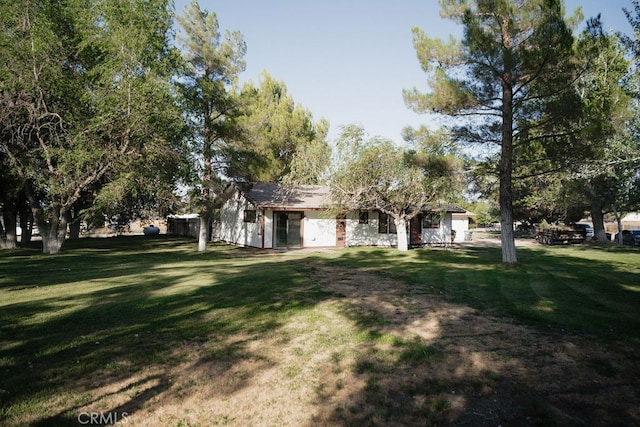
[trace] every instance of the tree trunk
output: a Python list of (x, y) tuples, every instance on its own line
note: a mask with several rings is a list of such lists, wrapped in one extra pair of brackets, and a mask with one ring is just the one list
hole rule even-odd
[[(501, 161), (500, 180), (500, 195), (501, 235), (502, 257), (502, 262), (508, 264), (513, 264), (517, 263), (517, 258), (513, 222), (513, 206), (511, 182), (511, 156), (506, 159), (504, 153)], [(509, 166), (505, 166), (504, 163), (509, 163)]]
[(20, 224), (22, 231), (21, 239), (20, 240), (21, 244), (25, 244), (30, 242), (32, 237), (33, 229), (33, 216), (31, 211), (28, 206), (26, 201), (23, 201), (20, 206)]
[(617, 226), (618, 228), (617, 239), (617, 243), (621, 245), (623, 244), (623, 237), (622, 232), (623, 228), (622, 223), (622, 217), (618, 212), (614, 204), (613, 207), (613, 212), (616, 219)]
[(5, 238), (4, 228), (2, 219), (0, 219), (0, 248), (5, 248), (6, 239)]
[[(502, 137), (500, 167), (500, 177), (499, 200), (501, 220), (501, 232), (502, 262), (508, 264), (513, 264), (517, 263), (517, 259), (513, 223), (513, 201), (512, 180), (513, 158), (513, 89), (511, 85), (511, 68), (508, 59), (509, 55), (506, 53), (505, 68), (505, 75), (502, 91)], [(510, 48), (508, 39), (505, 39), (506, 47)]]
[(43, 253), (48, 254), (56, 254), (61, 251), (66, 237), (67, 229), (67, 220), (66, 213), (57, 208), (54, 213), (51, 214), (49, 222), (41, 220), (38, 223), (43, 245)]
[(60, 239), (58, 236), (58, 227), (47, 226), (41, 231), (41, 235), (43, 244), (43, 254), (55, 254), (59, 253), (62, 248), (65, 239)]
[(198, 252), (206, 251), (209, 234), (209, 227), (211, 219), (211, 211), (210, 207), (211, 199), (211, 193), (213, 174), (213, 169), (212, 165), (213, 157), (213, 125), (211, 117), (211, 109), (209, 104), (206, 100), (204, 103), (204, 118), (203, 163), (202, 192), (201, 201), (202, 205), (200, 215), (200, 226), (198, 242)]
[(63, 208), (60, 204), (55, 204), (46, 212), (41, 206), (34, 190), (31, 185), (26, 185), (25, 190), (27, 199), (31, 208), (32, 216), (34, 221), (38, 226), (42, 240), (44, 254), (56, 254), (61, 250), (65, 240), (67, 231), (67, 213), (68, 209)]
[(407, 221), (401, 217), (397, 217), (399, 218), (394, 218), (394, 222), (396, 227), (398, 244), (398, 250), (403, 251), (408, 251), (408, 240), (407, 225)]
[(198, 251), (202, 252), (206, 250), (209, 236), (209, 227), (210, 221), (209, 216), (206, 212), (202, 212), (200, 216), (200, 226), (198, 240)]
[(81, 227), (81, 223), (79, 219), (69, 223), (69, 238), (72, 239), (79, 239), (80, 235)]
[(4, 237), (2, 243), (2, 247), (9, 249), (13, 249), (17, 247), (17, 213), (15, 205), (13, 202), (9, 202), (4, 205), (3, 219), (4, 221)]
[(604, 216), (601, 204), (597, 201), (593, 201), (591, 208), (591, 216), (593, 224), (594, 233), (594, 237), (596, 241), (601, 242), (607, 241), (606, 232), (604, 225)]
[(517, 258), (513, 222), (513, 202), (511, 182), (511, 168), (512, 152), (510, 149), (507, 155), (504, 148), (505, 142), (503, 142), (503, 153), (500, 165), (500, 192), (499, 197), (500, 201), (501, 231), (502, 262), (508, 264), (513, 264), (517, 263)]
[(42, 240), (44, 254), (56, 254), (61, 250), (63, 242), (61, 242), (57, 239), (58, 229), (50, 224), (46, 224), (45, 226), (39, 226)]
[(69, 231), (69, 239), (79, 239), (80, 235), (81, 227), (81, 220), (79, 216), (74, 216), (74, 210), (69, 210), (67, 216)]

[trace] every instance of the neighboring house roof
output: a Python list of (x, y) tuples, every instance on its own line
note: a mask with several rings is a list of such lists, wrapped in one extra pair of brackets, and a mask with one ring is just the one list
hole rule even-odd
[[(289, 186), (273, 183), (231, 183), (224, 191), (222, 195), (217, 198), (215, 205), (220, 206), (234, 194), (236, 190), (243, 194), (245, 198), (258, 208), (301, 209), (327, 209), (331, 204), (330, 188), (328, 186), (306, 185), (293, 185)], [(446, 212), (457, 213), (466, 213), (467, 211), (456, 206), (448, 204), (446, 207)], [(423, 209), (424, 212), (441, 212), (445, 206), (434, 206)]]

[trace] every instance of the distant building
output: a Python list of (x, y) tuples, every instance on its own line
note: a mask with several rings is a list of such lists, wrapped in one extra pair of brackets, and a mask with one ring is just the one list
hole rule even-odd
[(179, 236), (193, 237), (197, 238), (199, 233), (199, 214), (185, 214), (183, 215), (171, 215), (167, 217), (167, 234), (171, 234)]
[(636, 229), (640, 229), (640, 212), (631, 212), (633, 213), (629, 213), (623, 217), (621, 223), (622, 221), (623, 230)]

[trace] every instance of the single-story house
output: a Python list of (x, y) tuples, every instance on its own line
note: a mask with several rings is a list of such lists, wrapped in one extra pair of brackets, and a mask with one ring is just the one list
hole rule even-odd
[[(220, 208), (219, 240), (238, 245), (266, 249), (360, 246), (397, 246), (397, 237), (393, 218), (379, 211), (364, 209), (337, 215), (330, 210), (331, 202), (328, 187), (304, 185), (288, 187), (285, 191), (281, 185), (266, 183), (247, 184), (231, 183), (216, 200), (216, 206)], [(451, 242), (453, 226), (452, 214), (465, 214), (466, 210), (447, 205), (446, 209), (424, 210), (409, 223), (410, 246), (417, 246), (429, 244), (447, 245)]]

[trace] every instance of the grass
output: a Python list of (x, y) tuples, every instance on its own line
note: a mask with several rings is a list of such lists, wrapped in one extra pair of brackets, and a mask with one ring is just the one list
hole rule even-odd
[[(413, 299), (440, 298), (543, 331), (567, 331), (592, 337), (594, 341), (610, 347), (621, 341), (640, 346), (640, 251), (632, 249), (587, 246), (519, 248), (519, 266), (509, 268), (498, 263), (500, 249), (488, 248), (418, 250), (405, 253), (384, 249), (347, 249), (322, 252), (273, 253), (214, 244), (205, 254), (195, 253), (193, 242), (170, 238), (122, 237), (69, 241), (63, 253), (55, 256), (41, 255), (36, 245), (0, 253), (0, 425), (77, 425), (80, 412), (128, 414), (127, 423), (134, 426), (146, 418), (167, 425), (257, 425), (313, 423), (322, 420), (337, 424), (441, 423), (455, 409), (446, 395), (452, 389), (482, 390), (480, 380), (441, 377), (394, 381), (446, 366), (454, 358), (444, 346), (415, 337), (402, 337), (391, 328), (399, 326), (374, 310), (354, 310), (346, 296), (327, 290), (316, 274), (320, 266), (338, 272), (352, 271), (392, 278), (408, 287), (396, 309), (410, 312)], [(608, 378), (616, 378), (616, 364), (593, 355), (586, 364)], [(502, 377), (485, 373), (489, 387)], [(303, 409), (292, 415), (291, 400)]]
[(521, 322), (556, 329), (566, 329), (582, 333), (598, 335), (599, 339), (623, 339), (640, 345), (640, 250), (632, 248), (585, 246), (522, 247), (518, 249), (519, 263), (515, 267), (499, 264), (500, 248), (470, 248), (464, 251), (414, 251), (402, 258), (392, 251), (366, 249), (347, 254), (332, 262), (337, 265), (374, 269), (382, 274), (390, 274), (410, 284), (415, 294), (443, 294), (453, 301), (462, 303), (502, 316), (509, 316)]

